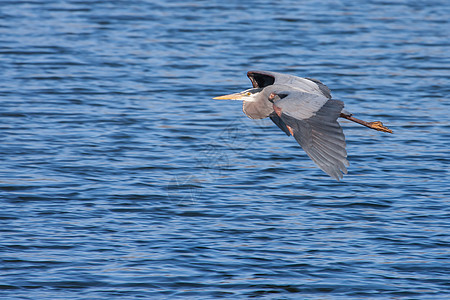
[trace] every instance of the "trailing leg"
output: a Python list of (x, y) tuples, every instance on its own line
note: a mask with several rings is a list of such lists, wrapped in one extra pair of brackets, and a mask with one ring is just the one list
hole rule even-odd
[(340, 114), (340, 117), (344, 118), (362, 125), (375, 130), (380, 131), (391, 133), (393, 133), (394, 132), (390, 129), (384, 126), (382, 122), (378, 121), (371, 122), (367, 122), (356, 118), (352, 116), (353, 115), (347, 112), (344, 112)]

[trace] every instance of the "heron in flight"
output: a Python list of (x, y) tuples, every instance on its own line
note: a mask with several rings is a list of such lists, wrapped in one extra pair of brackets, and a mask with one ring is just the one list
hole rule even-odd
[(369, 122), (358, 119), (344, 109), (344, 102), (332, 99), (329, 88), (320, 81), (312, 78), (305, 78), (273, 72), (263, 71), (250, 71), (246, 74), (252, 82), (253, 88), (241, 92), (213, 98), (220, 100), (243, 100), (243, 111), (250, 119), (260, 119), (268, 117), (284, 132), (289, 136), (292, 135), (317, 166), (334, 179), (339, 180), (347, 173), (348, 164), (345, 139), (342, 128), (337, 121), (338, 116), (379, 131), (393, 133), (379, 121)]

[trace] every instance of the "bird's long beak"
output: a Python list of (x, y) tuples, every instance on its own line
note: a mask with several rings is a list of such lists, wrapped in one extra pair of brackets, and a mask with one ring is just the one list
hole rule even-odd
[(219, 100), (242, 100), (242, 99), (244, 96), (244, 94), (240, 92), (239, 93), (235, 93), (227, 95), (215, 97), (212, 99)]

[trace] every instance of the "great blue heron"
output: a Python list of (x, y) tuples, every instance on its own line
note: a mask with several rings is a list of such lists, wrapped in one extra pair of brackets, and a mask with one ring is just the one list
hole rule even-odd
[(342, 128), (336, 120), (339, 116), (376, 130), (393, 133), (379, 121), (367, 122), (353, 117), (351, 113), (344, 110), (344, 102), (332, 99), (329, 88), (317, 79), (305, 78), (273, 72), (263, 71), (250, 71), (246, 74), (252, 82), (253, 88), (241, 92), (218, 97), (213, 99), (243, 100), (243, 111), (250, 119), (260, 119), (268, 117), (284, 132), (289, 136), (292, 135), (317, 166), (334, 179), (339, 180), (347, 173), (348, 164), (345, 139)]

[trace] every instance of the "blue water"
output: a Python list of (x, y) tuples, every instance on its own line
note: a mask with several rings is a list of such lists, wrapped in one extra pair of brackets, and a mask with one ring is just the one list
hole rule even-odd
[[(0, 5), (0, 225), (0, 299), (251, 299), (450, 299), (450, 196), (449, 183), (450, 5), (448, 1), (310, 1), (176, 1), (1, 1)], [(344, 101), (347, 109), (363, 120), (380, 120), (395, 131), (392, 135), (374, 131), (345, 120), (341, 122), (346, 135), (350, 163), (349, 174), (339, 183), (319, 170), (295, 142), (267, 120), (249, 120), (242, 112), (239, 101), (214, 101), (212, 97), (246, 89), (252, 85), (245, 75), (249, 69), (269, 70), (320, 79), (331, 88), (333, 97)]]

